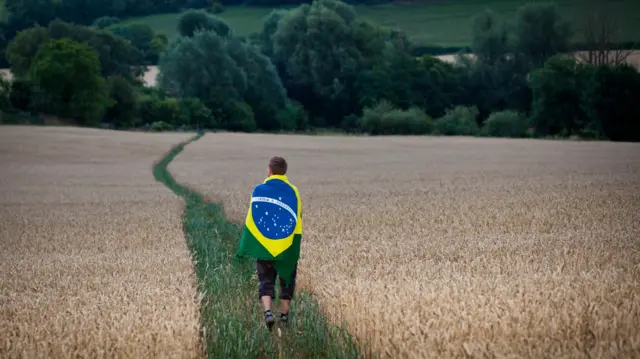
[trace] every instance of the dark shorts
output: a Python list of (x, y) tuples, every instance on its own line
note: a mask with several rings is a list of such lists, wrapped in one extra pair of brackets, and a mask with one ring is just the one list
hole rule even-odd
[(295, 279), (297, 270), (294, 270), (292, 282), (290, 286), (285, 286), (282, 278), (278, 276), (272, 261), (264, 260), (256, 260), (256, 265), (259, 282), (259, 296), (270, 296), (273, 300), (275, 297), (275, 289), (276, 277), (279, 277), (279, 295), (280, 299), (290, 300), (293, 298), (295, 289)]

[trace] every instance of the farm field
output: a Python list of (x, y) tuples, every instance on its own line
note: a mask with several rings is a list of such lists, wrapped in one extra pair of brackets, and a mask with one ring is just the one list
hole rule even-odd
[[(532, 1), (518, 0), (513, 1), (499, 0), (482, 1), (478, 0), (467, 0), (463, 1), (438, 1), (409, 4), (396, 3), (372, 6), (358, 5), (353, 7), (361, 17), (383, 25), (404, 30), (415, 43), (448, 46), (466, 46), (471, 41), (473, 16), (487, 8), (491, 9), (508, 19), (514, 16), (519, 6)], [(274, 7), (227, 6), (225, 12), (215, 15), (226, 21), (237, 35), (245, 35), (261, 31), (263, 19)], [(620, 41), (633, 41), (640, 40), (640, 3), (630, 0), (606, 1), (604, 5), (607, 11), (618, 19), (621, 33)], [(177, 22), (180, 14), (160, 14), (126, 20), (125, 23), (144, 23), (149, 25), (156, 31), (164, 34), (173, 40), (177, 34)], [(555, 0), (565, 17), (577, 26), (582, 26), (590, 10), (585, 1), (575, 0)], [(574, 40), (580, 41), (582, 38), (577, 33)]]
[(348, 321), (348, 331), (372, 345), (382, 357), (424, 358), (429, 357), (639, 357), (640, 351), (640, 224), (640, 145), (627, 143), (423, 137), (322, 137), (233, 134), (208, 134), (185, 149), (168, 167), (177, 181), (223, 202), (227, 216), (236, 223), (244, 220), (252, 187), (263, 181), (269, 156), (282, 155), (289, 161), (289, 177), (302, 194), (305, 225), (299, 275), (300, 288), (312, 293), (332, 322)]
[(181, 220), (183, 201), (153, 178), (152, 165), (177, 142), (188, 139), (191, 134), (149, 134), (63, 127), (36, 127), (2, 126), (0, 130), (0, 217), (2, 221), (0, 228), (0, 270), (3, 276), (0, 285), (0, 358), (51, 358), (74, 357), (110, 358), (121, 357), (172, 357), (191, 358), (202, 357), (202, 346), (199, 341), (199, 308), (192, 261), (183, 236)]

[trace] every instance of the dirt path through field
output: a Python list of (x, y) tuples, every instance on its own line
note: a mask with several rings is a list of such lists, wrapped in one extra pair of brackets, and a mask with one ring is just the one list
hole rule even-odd
[(189, 138), (192, 134), (147, 134), (72, 128), (12, 127), (2, 126), (0, 130), (0, 237), (0, 271), (3, 275), (0, 287), (0, 358), (52, 358), (75, 357), (110, 358), (202, 358), (199, 336), (199, 310), (192, 261), (183, 236), (181, 221), (182, 201), (154, 179), (151, 170), (153, 165), (172, 145)]

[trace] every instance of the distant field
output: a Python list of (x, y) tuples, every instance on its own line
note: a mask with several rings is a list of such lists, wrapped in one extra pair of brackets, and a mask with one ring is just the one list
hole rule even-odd
[[(486, 8), (490, 8), (508, 18), (513, 16), (520, 5), (532, 1), (517, 0), (507, 1), (503, 0), (483, 1), (467, 0), (465, 1), (435, 1), (422, 4), (394, 4), (374, 6), (355, 6), (358, 14), (379, 24), (403, 29), (414, 40), (419, 43), (456, 46), (467, 45), (471, 38), (472, 17)], [(226, 11), (218, 16), (226, 21), (239, 36), (261, 31), (263, 17), (274, 8), (264, 8), (235, 6), (226, 8)], [(632, 0), (608, 1), (605, 8), (619, 19), (622, 30), (621, 42), (640, 39), (640, 2)], [(139, 22), (148, 24), (155, 30), (172, 38), (176, 36), (176, 26), (179, 13), (155, 15), (127, 20), (126, 23)], [(578, 26), (589, 10), (581, 0), (561, 0), (556, 2), (561, 8), (566, 17)]]

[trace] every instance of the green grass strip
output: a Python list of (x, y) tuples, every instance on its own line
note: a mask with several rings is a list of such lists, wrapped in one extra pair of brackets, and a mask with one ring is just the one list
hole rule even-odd
[(259, 302), (254, 262), (247, 260), (236, 260), (234, 256), (240, 232), (240, 226), (227, 220), (220, 204), (208, 203), (201, 194), (177, 183), (168, 170), (168, 165), (189, 143), (197, 140), (204, 135), (200, 134), (190, 140), (176, 146), (160, 161), (153, 168), (154, 177), (186, 201), (183, 217), (183, 229), (194, 260), (199, 289), (203, 294), (201, 305), (201, 317), (208, 358), (362, 358), (358, 347), (344, 328), (329, 324), (312, 297), (306, 293), (300, 291), (292, 302), (289, 328), (282, 329), (282, 337), (278, 339), (276, 328), (272, 334), (263, 326), (263, 311)]

